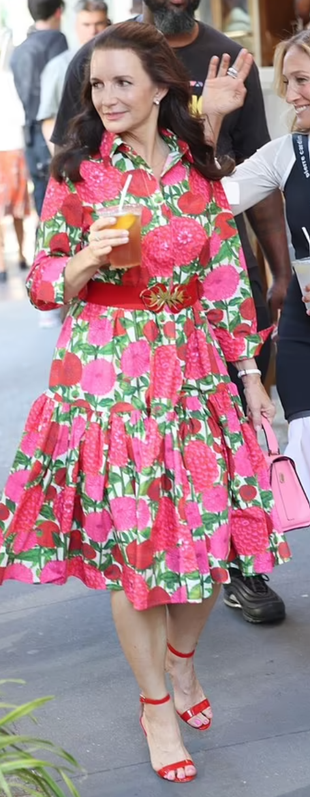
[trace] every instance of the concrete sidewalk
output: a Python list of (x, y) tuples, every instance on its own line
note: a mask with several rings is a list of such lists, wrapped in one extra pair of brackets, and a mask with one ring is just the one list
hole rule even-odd
[[(309, 614), (308, 530), (289, 535), (294, 557), (291, 564), (278, 568), (272, 577), (272, 586), (285, 598), (288, 618), (279, 626), (252, 626), (244, 622), (238, 612), (227, 609), (219, 599), (197, 651), (197, 671), (215, 710), (212, 731), (202, 734), (183, 726), (184, 738), (198, 768), (198, 777), (191, 785), (174, 785), (158, 780), (150, 768), (147, 745), (139, 727), (138, 691), (120, 649), (113, 626), (108, 595), (90, 591), (74, 579), (62, 588), (48, 586), (35, 587), (7, 582), (0, 593), (0, 678), (25, 678), (25, 686), (7, 686), (6, 695), (17, 702), (45, 695), (55, 695), (55, 700), (38, 712), (39, 726), (33, 733), (50, 738), (73, 753), (88, 772), (88, 777), (78, 784), (82, 797), (160, 797), (164, 794), (222, 797), (310, 797)], [(1, 366), (0, 485), (5, 481), (31, 401), (45, 388), (54, 344), (59, 329), (39, 329), (38, 314), (26, 300), (23, 279), (15, 267), (13, 248), (8, 254), (11, 278), (6, 286), (0, 286), (0, 362)], [(287, 428), (279, 411), (277, 423), (284, 442)]]

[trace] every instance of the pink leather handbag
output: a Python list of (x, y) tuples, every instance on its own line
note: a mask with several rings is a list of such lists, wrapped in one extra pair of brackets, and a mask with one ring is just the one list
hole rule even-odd
[(267, 420), (262, 417), (262, 425), (266, 439), (268, 452), (265, 456), (269, 467), (271, 488), (273, 493), (277, 513), (280, 525), (279, 531), (284, 533), (296, 529), (310, 526), (310, 504), (297, 474), (294, 461), (289, 457), (280, 453), (278, 442), (275, 434), (271, 426)]

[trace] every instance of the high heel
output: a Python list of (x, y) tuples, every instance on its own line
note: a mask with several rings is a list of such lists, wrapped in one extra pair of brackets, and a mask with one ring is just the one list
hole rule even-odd
[[(201, 731), (205, 731), (209, 730), (212, 724), (212, 711), (209, 699), (205, 698), (197, 704), (182, 713), (177, 711), (177, 713), (184, 722), (196, 730)], [(190, 724), (189, 720), (195, 718), (198, 714), (204, 712), (210, 712), (205, 715), (209, 721), (208, 724), (203, 724), (200, 726), (194, 726)], [(167, 641), (167, 646), (170, 652), (176, 656), (180, 658), (189, 658), (193, 657), (195, 653), (195, 649), (189, 653), (183, 653), (178, 651), (174, 648)]]
[[(186, 759), (163, 767), (159, 770), (154, 770), (159, 777), (173, 783), (183, 783), (191, 781), (195, 779), (196, 775), (186, 776), (181, 779), (177, 777), (176, 773), (178, 769), (188, 766), (194, 766), (192, 759)], [(140, 702), (142, 705), (142, 709), (140, 719), (140, 723), (143, 733), (147, 738), (147, 734), (143, 722), (143, 705), (162, 705), (170, 700), (170, 695), (168, 694), (163, 698), (159, 700), (147, 698), (140, 694)], [(171, 772), (175, 772), (175, 778), (171, 782), (167, 777)]]

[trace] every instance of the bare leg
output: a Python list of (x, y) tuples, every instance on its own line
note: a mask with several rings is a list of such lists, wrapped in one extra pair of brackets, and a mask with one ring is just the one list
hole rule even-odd
[[(195, 649), (197, 642), (220, 592), (220, 585), (213, 585), (213, 596), (199, 604), (172, 605), (168, 606), (168, 615), (167, 634), (169, 643), (179, 652), (188, 653)], [(166, 666), (173, 683), (176, 710), (182, 713), (203, 700), (205, 696), (202, 688), (196, 676), (193, 658), (183, 658), (177, 657), (167, 650)], [(198, 727), (204, 724), (209, 724), (209, 719), (205, 714), (201, 713), (188, 722), (194, 727)]]
[(23, 219), (13, 217), (13, 222), (16, 235), (18, 243), (19, 255), (19, 260), (20, 262), (25, 261), (24, 252), (23, 254), (24, 232), (24, 224)]
[[(136, 611), (131, 604), (123, 591), (116, 591), (111, 593), (112, 597), (112, 611), (117, 632), (124, 652), (134, 674), (142, 694), (146, 697), (154, 699), (162, 699), (167, 693), (167, 688), (165, 680), (166, 632), (166, 607), (160, 606), (144, 611)], [(144, 705), (143, 722), (147, 735), (152, 765), (156, 771), (169, 764), (191, 758), (183, 743), (173, 703), (173, 701), (158, 706)], [(177, 771), (178, 778), (194, 775), (196, 771), (194, 766), (188, 766)], [(174, 780), (174, 773), (170, 773), (169, 780)]]

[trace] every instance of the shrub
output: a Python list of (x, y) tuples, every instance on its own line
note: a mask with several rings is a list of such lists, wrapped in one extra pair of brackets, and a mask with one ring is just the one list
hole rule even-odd
[[(74, 797), (81, 797), (70, 776), (82, 771), (76, 760), (67, 752), (53, 743), (36, 737), (17, 733), (14, 728), (15, 722), (27, 716), (36, 722), (34, 712), (43, 705), (54, 698), (43, 697), (21, 705), (0, 701), (0, 797), (25, 797), (29, 795), (51, 797), (67, 797), (68, 793)], [(20, 684), (24, 681), (5, 681), (1, 680), (0, 685), (11, 682)], [(62, 791), (65, 785), (66, 791)]]

